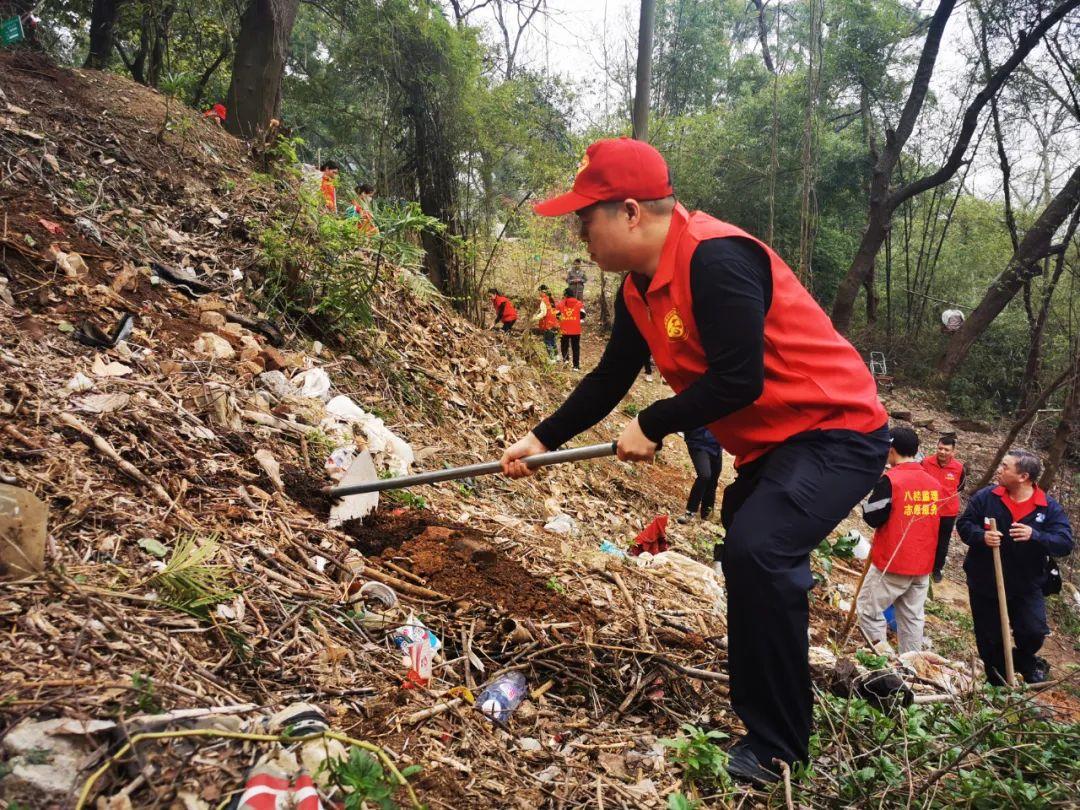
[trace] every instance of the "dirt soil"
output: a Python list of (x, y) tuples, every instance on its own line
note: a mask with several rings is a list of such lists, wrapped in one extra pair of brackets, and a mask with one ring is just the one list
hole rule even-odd
[[(463, 538), (483, 543), (483, 536), (462, 526), (458, 529), (425, 531), (402, 543), (394, 556), (408, 557), (411, 570), (426, 580), (430, 587), (456, 598), (492, 604), (517, 617), (552, 618), (564, 621), (594, 622), (591, 609), (585, 603), (572, 601), (548, 587), (546, 583), (523, 568), (521, 563), (497, 553), (493, 565), (481, 566), (470, 562), (464, 553), (451, 547), (452, 541)], [(384, 558), (390, 555), (384, 551)]]

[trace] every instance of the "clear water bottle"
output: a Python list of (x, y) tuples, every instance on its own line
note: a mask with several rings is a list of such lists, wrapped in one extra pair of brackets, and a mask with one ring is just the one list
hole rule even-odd
[(513, 671), (497, 678), (485, 687), (478, 697), (476, 703), (483, 714), (500, 723), (505, 723), (524, 699), (528, 689), (526, 678), (521, 672)]

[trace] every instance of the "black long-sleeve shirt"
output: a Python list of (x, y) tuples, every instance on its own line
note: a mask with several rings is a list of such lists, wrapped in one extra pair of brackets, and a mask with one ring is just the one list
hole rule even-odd
[[(753, 403), (761, 394), (764, 384), (764, 321), (773, 297), (769, 258), (757, 244), (739, 237), (703, 240), (696, 249), (689, 264), (693, 314), (707, 362), (706, 372), (680, 394), (657, 401), (637, 416), (642, 430), (649, 439), (659, 442), (665, 435), (706, 425)], [(602, 420), (625, 397), (649, 355), (649, 347), (629, 314), (620, 285), (615, 301), (612, 333), (599, 364), (578, 385), (561, 407), (532, 431), (548, 449), (553, 449)], [(643, 294), (651, 280), (640, 276), (631, 277)]]

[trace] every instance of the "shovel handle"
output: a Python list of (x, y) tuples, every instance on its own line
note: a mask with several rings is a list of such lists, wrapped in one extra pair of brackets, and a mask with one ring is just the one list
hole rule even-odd
[[(419, 485), (466, 478), (502, 472), (501, 462), (495, 461), (387, 479), (382, 479), (366, 483), (325, 489), (328, 495), (337, 498), (357, 494), (361, 494), (413, 487)], [(557, 464), (612, 456), (616, 454), (616, 442), (611, 442), (536, 454), (522, 459), (528, 468), (532, 469)]]
[[(1001, 556), (999, 547), (993, 547), (991, 551), (998, 599), (999, 619), (1002, 636), (1005, 670), (1005, 679), (1010, 687), (1015, 685), (1015, 679), (1014, 664), (1012, 654), (1013, 642), (1008, 611)], [(987, 520), (990, 530), (997, 531), (996, 519), (991, 518)]]

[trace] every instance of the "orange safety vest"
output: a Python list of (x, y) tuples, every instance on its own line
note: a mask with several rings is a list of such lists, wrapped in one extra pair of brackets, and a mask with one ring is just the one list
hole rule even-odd
[(924, 458), (921, 463), (923, 469), (937, 481), (942, 491), (942, 501), (939, 507), (939, 515), (943, 517), (956, 517), (959, 512), (959, 496), (958, 492), (964, 469), (963, 463), (953, 458), (943, 468), (939, 463), (935, 454)]
[(336, 187), (332, 178), (324, 173), (321, 181), (320, 190), (324, 198), (325, 204), (328, 210), (336, 213), (337, 209), (336, 196)]
[(540, 320), (538, 326), (541, 331), (547, 331), (556, 329), (559, 322), (555, 307), (550, 298), (547, 294), (541, 293), (540, 298), (546, 308), (545, 313)]
[(584, 303), (573, 297), (566, 297), (557, 304), (560, 330), (561, 334), (570, 336), (581, 335), (582, 331), (581, 315)]
[(931, 573), (935, 561), (940, 516), (938, 510), (943, 496), (938, 483), (917, 461), (900, 463), (886, 472), (892, 487), (890, 512), (887, 521), (875, 531), (870, 559), (878, 570), (900, 575), (919, 576)]
[(756, 242), (769, 256), (772, 280), (772, 300), (764, 321), (765, 379), (762, 395), (752, 404), (707, 425), (722, 446), (736, 456), (736, 466), (755, 460), (794, 435), (813, 430), (842, 429), (865, 433), (879, 429), (887, 423), (887, 414), (877, 397), (875, 381), (853, 346), (834, 329), (832, 322), (782, 259), (769, 247), (737, 227), (700, 212), (690, 213), (677, 203), (656, 272), (643, 298), (629, 275), (624, 284), (624, 298), (633, 321), (646, 340), (663, 378), (678, 394), (706, 372), (707, 364), (693, 313), (689, 263), (700, 241), (715, 238), (740, 237)]
[(500, 304), (505, 303), (502, 313), (501, 320), (504, 324), (517, 321), (518, 314), (516, 309), (511, 301), (507, 297), (500, 295), (492, 295), (492, 303), (498, 313)]

